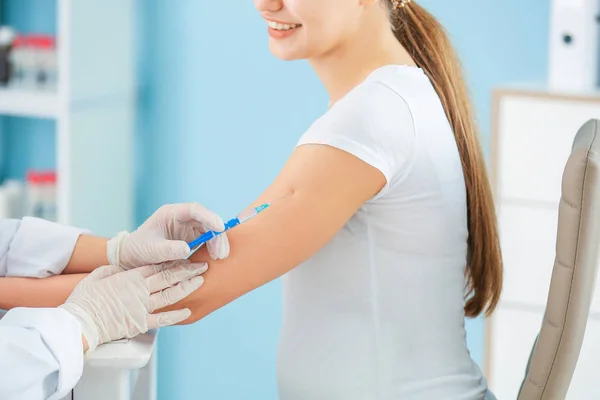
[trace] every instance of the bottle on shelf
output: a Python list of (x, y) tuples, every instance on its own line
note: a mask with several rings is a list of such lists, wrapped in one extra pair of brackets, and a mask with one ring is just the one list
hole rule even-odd
[(10, 54), (14, 40), (16, 35), (15, 31), (11, 28), (7, 26), (0, 26), (0, 84), (4, 85), (8, 84), (10, 76)]
[(25, 188), (25, 184), (23, 181), (15, 179), (7, 179), (2, 186), (4, 191), (4, 192), (8, 198), (10, 210), (9, 214), (9, 218), (16, 218), (21, 219), (24, 215)]
[(36, 67), (35, 56), (36, 52), (35, 43), (29, 36), (23, 36), (17, 40), (19, 44), (13, 51), (17, 54), (12, 58), (14, 63), (12, 68), (20, 73), (16, 77), (18, 80), (14, 86), (18, 87), (20, 89), (34, 89), (36, 85)]
[(8, 83), (10, 87), (29, 90), (56, 90), (58, 73), (58, 66), (56, 40), (53, 36), (47, 35), (17, 35), (12, 42), (9, 58), (11, 74)]
[(0, 186), (0, 218), (21, 218), (24, 216), (30, 216), (44, 219), (55, 222), (57, 221), (56, 183), (57, 180), (55, 171), (45, 171), (31, 170), (27, 172), (25, 182), (18, 180), (10, 179), (3, 182)]
[(56, 172), (52, 171), (48, 171), (43, 174), (43, 218), (50, 221), (57, 222), (57, 212), (56, 191), (56, 187), (57, 179)]
[(23, 36), (17, 36), (13, 42), (12, 50), (9, 56), (11, 74), (9, 78), (9, 86), (13, 88), (22, 88), (26, 86), (26, 74), (27, 70), (26, 66), (27, 62), (27, 39)]
[(0, 218), (4, 219), (7, 218), (23, 218), (24, 185), (23, 182), (18, 180), (5, 180), (0, 186)]
[(26, 182), (27, 190), (27, 198), (26, 202), (25, 215), (33, 217), (42, 218), (44, 217), (44, 201), (45, 197), (44, 192), (44, 175), (38, 171), (31, 170), (27, 172)]
[(37, 35), (31, 37), (30, 40), (33, 44), (34, 52), (35, 74), (35, 87), (41, 90), (55, 90), (57, 85), (57, 57), (55, 40), (53, 37), (45, 35)]

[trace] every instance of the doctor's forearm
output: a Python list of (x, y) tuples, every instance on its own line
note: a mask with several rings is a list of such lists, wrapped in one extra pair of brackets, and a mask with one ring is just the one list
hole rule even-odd
[(75, 287), (87, 274), (73, 274), (69, 275), (61, 275), (42, 279), (32, 278), (0, 278), (0, 309), (9, 310), (16, 307), (56, 307), (64, 303)]
[(88, 273), (101, 266), (108, 265), (109, 263), (107, 257), (107, 245), (108, 239), (98, 237), (82, 235), (78, 239), (70, 259), (62, 274), (69, 274)]

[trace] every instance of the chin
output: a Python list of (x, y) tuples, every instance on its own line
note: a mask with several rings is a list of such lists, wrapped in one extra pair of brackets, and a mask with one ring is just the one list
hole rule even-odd
[(269, 48), (272, 54), (277, 58), (284, 61), (292, 61), (306, 58), (303, 54), (296, 49), (288, 47), (287, 48), (271, 42), (269, 45)]

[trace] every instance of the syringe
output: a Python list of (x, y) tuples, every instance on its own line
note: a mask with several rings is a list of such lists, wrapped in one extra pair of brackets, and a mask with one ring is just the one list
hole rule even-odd
[(286, 197), (287, 195), (271, 203), (266, 203), (256, 207), (250, 207), (240, 213), (236, 216), (225, 223), (225, 229), (219, 232), (210, 230), (203, 234), (193, 241), (188, 243), (191, 250), (191, 252), (188, 258), (204, 244), (212, 239), (229, 230), (254, 217), (269, 207), (274, 203)]

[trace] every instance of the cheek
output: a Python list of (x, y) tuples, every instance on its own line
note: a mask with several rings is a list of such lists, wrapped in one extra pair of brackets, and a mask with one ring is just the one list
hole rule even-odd
[(332, 21), (326, 22), (321, 22), (317, 24), (307, 26), (306, 33), (308, 44), (323, 51), (326, 51), (339, 45), (344, 39), (347, 34), (347, 27), (343, 24), (337, 24)]

